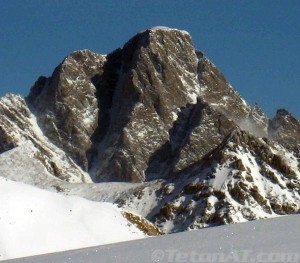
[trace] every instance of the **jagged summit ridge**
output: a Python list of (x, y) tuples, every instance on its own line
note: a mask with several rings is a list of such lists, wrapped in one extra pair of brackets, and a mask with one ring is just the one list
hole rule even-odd
[(180, 31), (180, 32), (185, 34), (190, 35), (189, 32), (188, 32), (184, 30), (177, 29), (164, 26), (155, 26), (147, 30), (154, 31), (160, 30), (169, 31)]
[[(200, 51), (194, 47), (191, 36), (184, 31), (159, 27), (146, 30), (134, 36), (122, 47), (107, 55), (100, 55), (88, 50), (76, 51), (65, 58), (56, 68), (50, 77), (40, 77), (33, 86), (27, 99), (14, 95), (8, 95), (0, 100), (0, 151), (4, 152), (30, 141), (30, 146), (20, 149), (31, 149), (29, 157), (24, 159), (30, 163), (35, 158), (46, 170), (48, 175), (70, 182), (129, 182), (140, 183), (136, 188), (124, 191), (124, 197), (117, 193), (111, 200), (131, 211), (141, 214), (168, 232), (172, 232), (208, 226), (276, 216), (299, 211), (300, 159), (300, 122), (285, 110), (279, 110), (271, 121), (257, 104), (251, 107), (233, 88), (215, 65)], [(96, 188), (91, 187), (88, 198), (101, 200)], [(71, 189), (75, 187), (63, 182), (66, 188)]]

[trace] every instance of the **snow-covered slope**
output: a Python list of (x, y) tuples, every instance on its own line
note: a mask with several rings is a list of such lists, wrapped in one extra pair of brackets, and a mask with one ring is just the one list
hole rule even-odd
[(295, 213), (300, 209), (300, 177), (297, 158), (279, 145), (273, 145), (242, 131), (236, 131), (225, 140), (221, 146), (205, 158), (202, 164), (196, 165), (193, 169), (179, 175), (176, 179), (162, 180), (156, 180), (144, 183), (124, 183), (118, 182), (91, 184), (65, 182), (49, 174), (39, 160), (34, 158), (35, 154), (38, 150), (30, 143), (25, 144), (0, 155), (0, 174), (9, 179), (33, 185), (56, 192), (83, 197), (93, 201), (116, 203), (120, 207), (144, 217), (153, 222), (167, 233), (177, 232), (221, 224), (238, 223), (256, 219), (276, 217), (279, 215)]
[(278, 263), (293, 262), (299, 262), (300, 258), (299, 246), (300, 242), (300, 215), (293, 215), (272, 219), (260, 220), (253, 222), (209, 228), (159, 237), (120, 243), (60, 253), (21, 259), (11, 261), (11, 263), (63, 263), (67, 262), (76, 263), (113, 263), (117, 262), (128, 263), (149, 263), (158, 262), (162, 263), (171, 262), (184, 262), (188, 263), (197, 262), (217, 262), (240, 263), (267, 263), (274, 262)]
[(23, 144), (1, 154), (0, 155), (0, 175), (11, 180), (33, 185), (37, 185), (42, 188), (45, 185), (55, 185), (53, 184), (63, 181), (58, 178), (48, 172), (48, 171), (39, 158), (35, 158), (39, 155), (39, 151), (29, 140)]
[(98, 245), (113, 243), (122, 241), (136, 239), (145, 237), (145, 234), (132, 224), (122, 215), (121, 211), (113, 205), (109, 203), (92, 202), (78, 197), (62, 195), (35, 188), (18, 182), (14, 182), (1, 177), (0, 179), (0, 260), (15, 258), (66, 250)]
[[(134, 183), (136, 184), (120, 182), (100, 183), (96, 184), (90, 183), (73, 183), (62, 180), (50, 174), (41, 161), (35, 157), (40, 151), (29, 141), (13, 149), (0, 154), (0, 175), (11, 180), (24, 183), (44, 189), (56, 192), (60, 192), (69, 195), (73, 195), (85, 198), (92, 201), (100, 201), (114, 203), (121, 199), (126, 199), (132, 196), (138, 196), (141, 191), (145, 188), (148, 194), (147, 197), (147, 205), (134, 202), (128, 207), (130, 211), (143, 215), (156, 204), (155, 201), (156, 196), (154, 192), (162, 186), (162, 181), (156, 181), (145, 183)], [(147, 211), (142, 214), (142, 210)], [(151, 195), (151, 199), (150, 201), (149, 195)]]
[(30, 142), (35, 146), (35, 153), (33, 157), (39, 160), (48, 172), (49, 173), (61, 179), (71, 182), (91, 182), (90, 176), (81, 169), (64, 151), (64, 150), (58, 147), (46, 137), (38, 125), (36, 117), (31, 111), (25, 99), (19, 95), (7, 94), (6, 96), (0, 99), (0, 153), (1, 153)]
[(161, 209), (156, 214), (152, 215), (152, 220), (167, 232), (175, 232), (222, 224), (237, 223), (258, 219), (275, 217), (280, 215), (297, 213), (300, 209), (300, 197), (299, 193), (300, 177), (297, 158), (292, 154), (282, 147), (262, 139), (257, 138), (244, 131), (235, 131), (225, 140), (223, 144), (210, 154), (206, 156), (202, 163), (196, 166), (186, 174), (181, 174), (173, 183), (173, 190), (169, 193), (168, 198), (160, 202)]

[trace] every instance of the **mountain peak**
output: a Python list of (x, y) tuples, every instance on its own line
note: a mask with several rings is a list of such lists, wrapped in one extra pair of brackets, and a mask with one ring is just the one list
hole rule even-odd
[[(91, 174), (95, 181), (143, 181), (180, 171), (196, 162), (200, 162), (202, 157), (217, 146), (237, 125), (259, 137), (267, 137), (268, 119), (257, 104), (251, 108), (232, 87), (215, 65), (194, 48), (190, 35), (185, 31), (166, 27), (158, 26), (146, 30), (137, 34), (121, 48), (106, 56), (100, 55), (86, 49), (73, 52), (62, 61), (49, 78), (40, 77), (32, 89), (27, 101), (37, 114), (37, 121), (47, 137), (71, 156), (76, 163)], [(159, 171), (157, 162), (163, 163), (162, 159), (166, 159), (175, 167)], [(151, 144), (147, 139), (151, 137)]]
[(169, 53), (176, 52), (176, 49), (181, 47), (186, 48), (187, 44), (188, 45), (194, 48), (192, 43), (192, 39), (188, 32), (181, 30), (160, 26), (154, 27), (140, 32), (134, 36), (124, 45), (123, 50), (132, 49), (136, 51), (142, 47), (150, 47), (153, 52), (162, 47), (167, 50), (164, 52)]
[(281, 118), (280, 117), (290, 116), (291, 114), (288, 110), (284, 108), (281, 108), (277, 110), (275, 118), (277, 117)]
[[(234, 89), (215, 65), (194, 47), (190, 35), (184, 31), (163, 27), (154, 27), (138, 34), (128, 41), (124, 46), (105, 56), (86, 50), (75, 51), (64, 59), (56, 68), (51, 77), (39, 77), (26, 100), (17, 96), (9, 95), (0, 100), (0, 153), (31, 141), (36, 149), (30, 154), (26, 148), (18, 148), (24, 158), (15, 158), (14, 162), (24, 169), (22, 162), (38, 163), (52, 178), (38, 180), (43, 184), (55, 178), (60, 190), (69, 188), (71, 193), (82, 193), (81, 188), (89, 189), (88, 197), (99, 200), (108, 194), (110, 201), (136, 210), (169, 232), (202, 227), (210, 225), (244, 221), (300, 211), (299, 203), (300, 173), (299, 168), (300, 148), (300, 123), (287, 111), (281, 108), (273, 120), (269, 120), (257, 104), (251, 108)], [(113, 182), (122, 187), (110, 188), (100, 184), (89, 186), (82, 184), (75, 187), (67, 182)], [(119, 184), (117, 182), (133, 182), (138, 184)], [(18, 176), (21, 181), (27, 176)]]
[(155, 26), (157, 27), (153, 27), (145, 31), (151, 32), (149, 33), (153, 35), (158, 34), (173, 35), (177, 37), (179, 37), (183, 35), (187, 37), (187, 38), (191, 40), (191, 36), (187, 31), (174, 28), (165, 27), (163, 26)]
[(282, 108), (280, 109), (278, 109), (275, 116), (272, 121), (275, 126), (279, 126), (288, 124), (289, 123), (300, 126), (300, 123), (295, 116), (286, 109)]
[(142, 31), (139, 33), (150, 32), (155, 33), (159, 32), (172, 33), (178, 33), (185, 34), (190, 36), (189, 32), (187, 32), (187, 31), (174, 28), (172, 28), (164, 26), (155, 26), (153, 27)]

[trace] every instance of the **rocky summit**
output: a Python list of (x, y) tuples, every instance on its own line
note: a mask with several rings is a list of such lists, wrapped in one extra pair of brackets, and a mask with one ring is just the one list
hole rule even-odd
[(45, 172), (44, 180), (40, 173), (39, 179), (19, 177), (14, 179), (51, 189), (78, 195), (93, 200), (113, 202), (126, 209), (147, 218), (166, 233), (194, 229), (214, 225), (233, 223), (300, 212), (300, 122), (285, 109), (279, 109), (273, 119), (269, 119), (257, 104), (252, 107), (237, 93), (214, 64), (203, 53), (194, 47), (191, 36), (185, 31), (161, 27), (156, 27), (139, 33), (120, 48), (107, 55), (100, 55), (88, 50), (76, 51), (65, 58), (56, 68), (50, 77), (40, 76), (25, 99), (18, 95), (8, 94), (0, 100), (0, 160), (6, 156), (14, 156), (13, 165), (22, 169), (23, 162), (31, 163)]

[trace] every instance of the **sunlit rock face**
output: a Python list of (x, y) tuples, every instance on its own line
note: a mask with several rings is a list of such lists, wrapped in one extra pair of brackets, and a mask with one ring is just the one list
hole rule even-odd
[(91, 137), (94, 133), (98, 125), (98, 117), (99, 113), (95, 87), (92, 79), (99, 75), (103, 74), (103, 65), (105, 61), (105, 57), (86, 50), (75, 52), (64, 59), (62, 63), (56, 68), (50, 78), (40, 77), (32, 88), (28, 98), (30, 104), (37, 116), (38, 122), (47, 137), (59, 147), (66, 151), (82, 168), (87, 169), (88, 165), (88, 159), (87, 152), (92, 146)]

